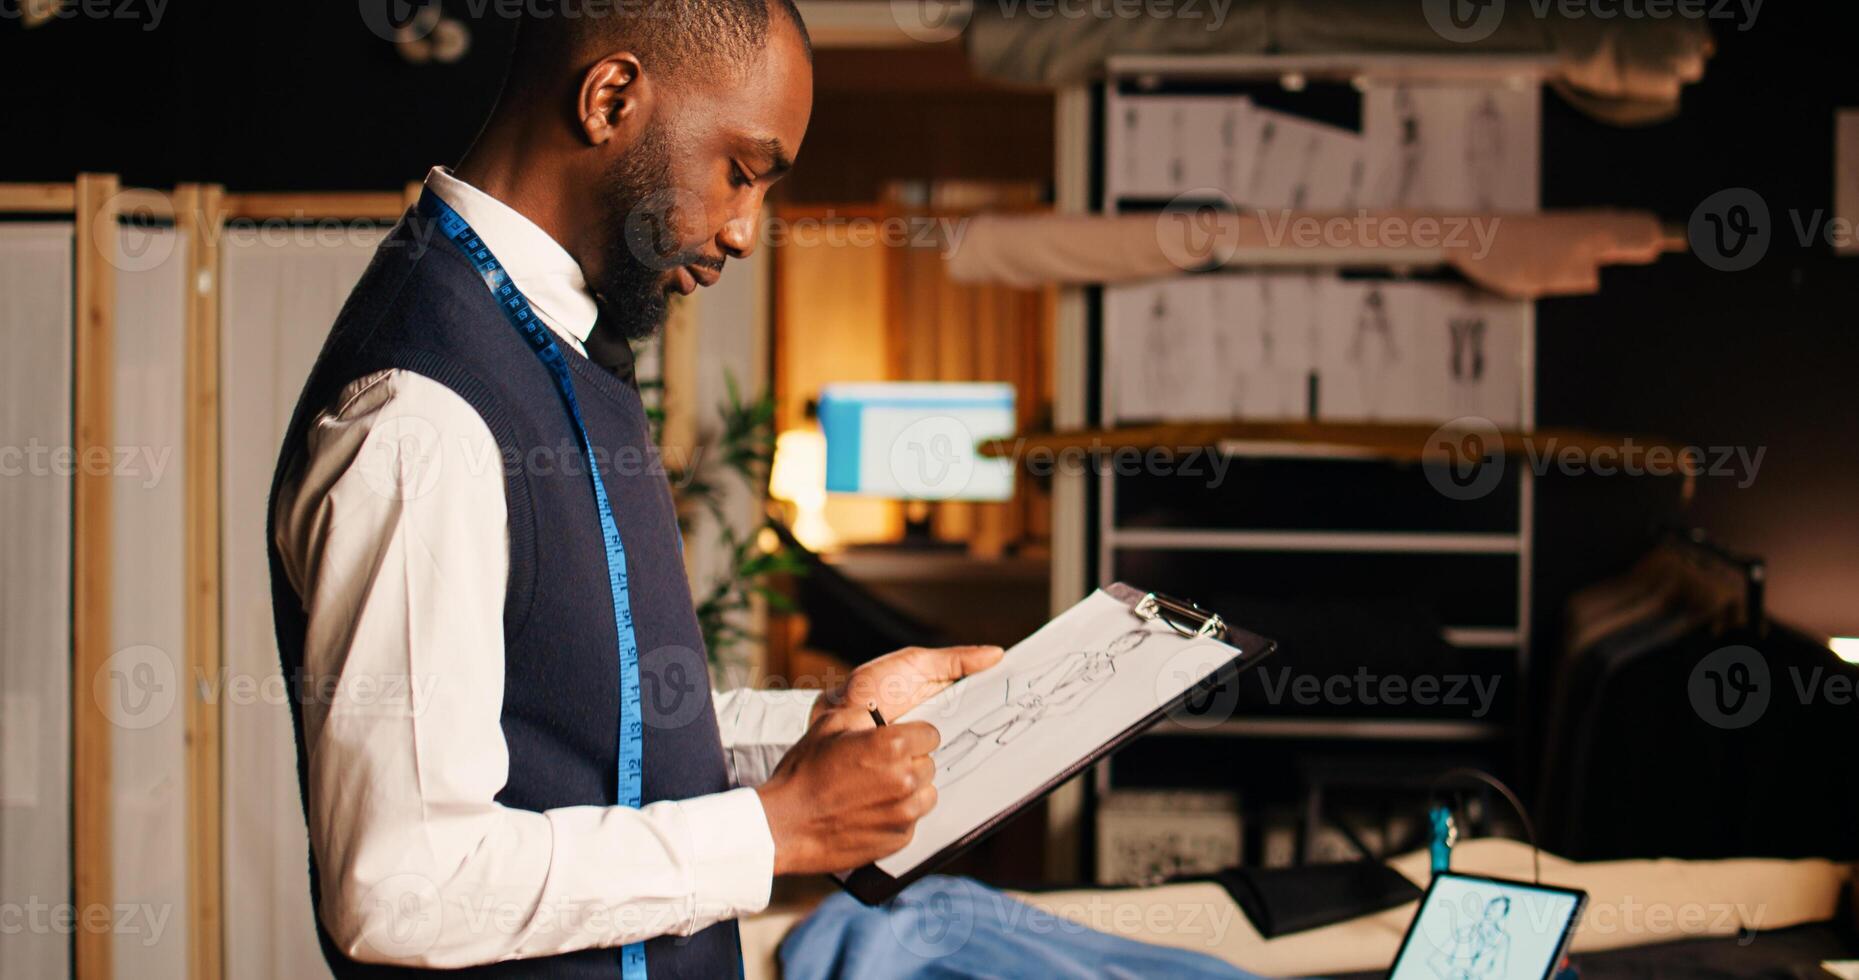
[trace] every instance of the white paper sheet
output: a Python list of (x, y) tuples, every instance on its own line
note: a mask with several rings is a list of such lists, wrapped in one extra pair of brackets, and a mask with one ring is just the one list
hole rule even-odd
[(1245, 186), (1234, 193), (1235, 201), (1244, 207), (1269, 209), (1284, 208), (1318, 211), (1346, 210), (1361, 206), (1367, 172), (1364, 138), (1352, 132), (1290, 114), (1256, 107), (1247, 116), (1248, 145), (1255, 162)]
[(1540, 91), (1534, 87), (1521, 91), (1492, 87), (1397, 86), (1371, 89), (1363, 98), (1363, 125), (1368, 164), (1368, 191), (1361, 204), (1368, 207), (1458, 209), (1480, 211), (1534, 211), (1539, 207), (1540, 137)]
[(1528, 304), (1493, 298), (1459, 286), (1419, 283), (1327, 280), (1319, 288), (1324, 329), (1318, 358), (1320, 418), (1327, 421), (1438, 422), (1465, 416), (1480, 416), (1501, 427), (1515, 427), (1521, 419), (1523, 327)]
[(1408, 283), (1330, 280), (1318, 285), (1319, 303), (1324, 328), (1320, 343), (1318, 417), (1324, 420), (1349, 421), (1412, 422), (1442, 419), (1446, 408), (1445, 393), (1432, 375), (1445, 359), (1437, 347), (1446, 341), (1421, 330), (1420, 288)]
[(1435, 370), (1448, 397), (1442, 418), (1481, 417), (1502, 428), (1517, 429), (1522, 422), (1524, 329), (1529, 304), (1506, 300), (1471, 289), (1447, 286), (1426, 286), (1420, 307), (1423, 329), (1435, 338), (1427, 351), (1442, 360)]
[(1065, 769), (1199, 683), (1237, 655), (1233, 647), (1211, 639), (1181, 636), (1162, 623), (1141, 620), (1125, 603), (1100, 590), (1007, 651), (1002, 663), (935, 696), (901, 720), (930, 722), (941, 734), (942, 745), (936, 750), (938, 804), (917, 826), (914, 840), (902, 850), (875, 863), (893, 877), (901, 875), (1028, 796)]
[(1116, 419), (1135, 421), (1198, 421), (1228, 417), (1222, 365), (1215, 359), (1216, 330), (1209, 311), (1210, 289), (1200, 276), (1105, 289), (1106, 374), (1110, 381), (1109, 409)]
[(1108, 195), (1112, 198), (1168, 199), (1183, 194), (1201, 192), (1203, 196), (1230, 195), (1247, 184), (1251, 175), (1252, 155), (1249, 135), (1250, 101), (1242, 97), (1186, 96), (1121, 96), (1116, 99), (1107, 122)]
[(1276, 273), (1260, 275), (1209, 277), (1210, 306), (1219, 336), (1220, 363), (1226, 366), (1229, 381), (1226, 418), (1257, 421), (1300, 420), (1309, 417), (1309, 377), (1315, 366), (1318, 326), (1315, 302), (1317, 275), (1306, 273)]

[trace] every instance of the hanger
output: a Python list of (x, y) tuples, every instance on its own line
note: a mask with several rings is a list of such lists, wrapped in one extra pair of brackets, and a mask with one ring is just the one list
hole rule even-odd
[(1702, 528), (1672, 525), (1665, 529), (1662, 545), (1682, 557), (1694, 573), (1693, 584), (1710, 592), (1729, 595), (1737, 623), (1759, 635), (1766, 630), (1765, 598), (1766, 584), (1766, 562), (1761, 558), (1735, 552), (1712, 540)]

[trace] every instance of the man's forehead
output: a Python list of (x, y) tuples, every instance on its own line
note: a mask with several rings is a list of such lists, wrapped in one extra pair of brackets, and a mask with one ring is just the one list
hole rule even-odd
[(736, 71), (726, 71), (713, 87), (721, 123), (751, 149), (764, 155), (769, 161), (791, 163), (806, 132), (811, 113), (812, 95), (812, 66), (795, 37), (789, 32), (773, 32), (760, 57)]

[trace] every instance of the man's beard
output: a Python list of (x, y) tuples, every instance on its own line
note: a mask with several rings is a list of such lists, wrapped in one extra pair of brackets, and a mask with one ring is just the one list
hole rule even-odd
[(593, 284), (601, 302), (604, 321), (630, 340), (642, 340), (655, 334), (666, 322), (668, 306), (664, 272), (701, 260), (694, 250), (683, 249), (678, 233), (681, 217), (672, 180), (669, 147), (661, 125), (654, 124), (643, 133), (638, 144), (616, 161), (606, 175), (604, 195), (611, 234), (605, 239), (601, 277)]

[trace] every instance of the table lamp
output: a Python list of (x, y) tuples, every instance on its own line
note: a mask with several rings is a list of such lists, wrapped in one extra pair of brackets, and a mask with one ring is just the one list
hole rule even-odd
[(827, 498), (827, 446), (824, 434), (815, 428), (797, 428), (780, 433), (777, 438), (774, 458), (770, 474), (769, 493), (772, 498), (792, 504), (797, 512), (791, 529), (796, 539), (811, 552), (820, 553), (837, 546), (837, 538), (824, 515)]

